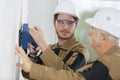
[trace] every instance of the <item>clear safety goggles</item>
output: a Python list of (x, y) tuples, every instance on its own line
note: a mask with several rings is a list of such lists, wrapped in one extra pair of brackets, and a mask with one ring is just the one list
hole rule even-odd
[(71, 27), (74, 26), (75, 26), (76, 22), (75, 20), (66, 20), (56, 19), (56, 23), (62, 26), (66, 25)]

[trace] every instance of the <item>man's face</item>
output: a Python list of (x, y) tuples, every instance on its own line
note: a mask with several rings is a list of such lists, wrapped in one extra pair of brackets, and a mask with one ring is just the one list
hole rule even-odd
[(74, 17), (66, 14), (59, 14), (57, 18), (54, 22), (55, 27), (57, 35), (59, 39), (64, 39), (65, 40), (71, 38), (73, 36), (77, 25), (75, 19), (74, 21)]
[(101, 42), (100, 44), (100, 38), (101, 34), (100, 36), (100, 31), (94, 27), (91, 27), (91, 32), (90, 30), (89, 34), (91, 41), (91, 46), (98, 52), (99, 52), (100, 46)]

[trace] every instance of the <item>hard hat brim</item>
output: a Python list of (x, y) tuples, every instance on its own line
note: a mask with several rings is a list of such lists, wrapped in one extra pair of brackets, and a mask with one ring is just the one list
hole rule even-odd
[(85, 21), (86, 23), (92, 26), (96, 27), (94, 23), (94, 22), (93, 18), (87, 18)]
[(95, 18), (87, 18), (85, 21), (86, 23), (94, 27), (104, 31), (104, 29), (102, 29), (101, 25), (102, 24), (97, 22), (93, 19)]
[[(104, 30), (100, 24), (96, 22), (93, 18), (89, 18), (85, 20), (86, 23), (98, 29), (102, 30), (111, 34), (112, 35), (117, 36), (115, 37), (120, 38), (120, 34), (119, 33), (115, 33), (115, 32), (111, 30), (109, 31), (108, 29)], [(110, 25), (109, 24), (109, 26), (110, 26)]]
[(86, 19), (85, 22), (90, 25), (96, 28), (104, 31), (118, 38), (120, 38), (120, 30), (119, 32), (120, 26), (120, 21), (119, 23), (120, 19), (120, 11), (119, 11), (116, 9), (109, 7), (105, 7), (107, 8), (103, 8), (98, 11), (94, 16), (94, 17)]

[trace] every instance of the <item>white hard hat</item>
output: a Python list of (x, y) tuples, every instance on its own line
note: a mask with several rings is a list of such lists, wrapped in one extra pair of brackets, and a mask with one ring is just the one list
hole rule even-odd
[(56, 7), (54, 11), (53, 15), (60, 13), (63, 13), (71, 15), (78, 18), (79, 19), (80, 19), (78, 7), (76, 6), (74, 1), (72, 0), (61, 0)]
[(120, 11), (114, 8), (109, 7), (105, 7), (105, 8), (100, 9), (95, 15), (93, 18), (89, 18), (85, 20), (87, 24), (88, 23), (90, 25), (91, 25), (106, 32), (110, 33), (112, 35), (118, 37), (116, 38), (120, 38)]

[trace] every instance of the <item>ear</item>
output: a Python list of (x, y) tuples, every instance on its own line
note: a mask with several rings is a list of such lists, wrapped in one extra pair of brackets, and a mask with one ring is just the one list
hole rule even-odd
[(100, 39), (100, 41), (104, 44), (107, 40), (108, 42), (108, 35), (104, 34), (101, 34)]
[(78, 21), (75, 25), (75, 28), (79, 27), (78, 26)]
[(102, 40), (105, 40), (105, 35), (103, 34), (101, 34), (100, 39), (100, 40), (104, 41)]
[(54, 20), (53, 21), (54, 28), (56, 25), (56, 24)]

